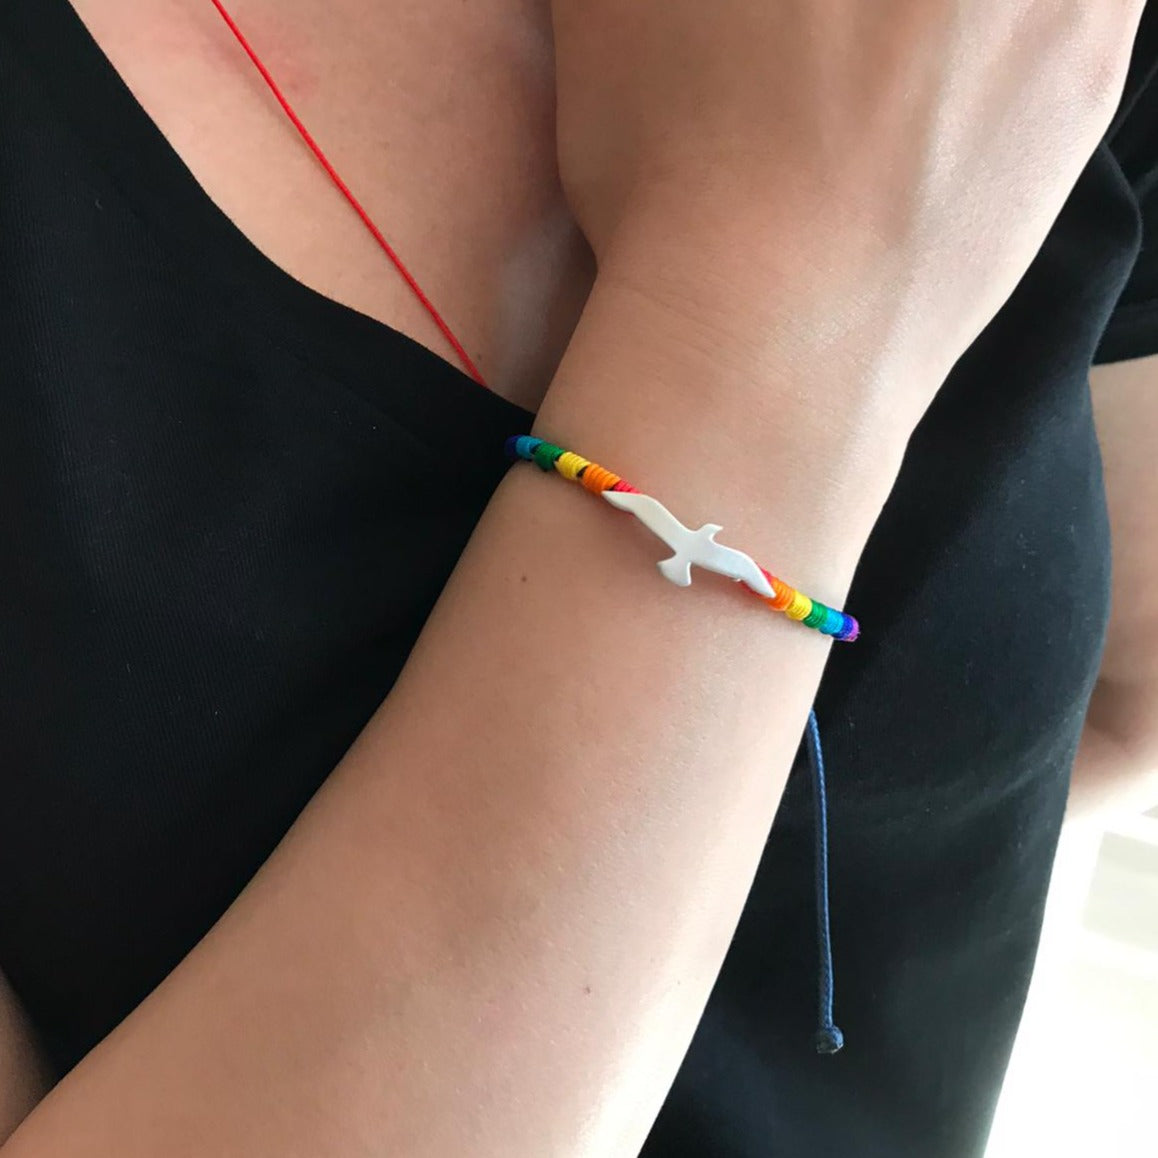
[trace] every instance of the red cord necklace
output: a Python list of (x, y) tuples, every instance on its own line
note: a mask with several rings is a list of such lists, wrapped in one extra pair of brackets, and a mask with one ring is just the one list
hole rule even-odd
[(450, 344), (469, 375), (482, 387), (487, 385), (476, 365), (423, 290), (361, 204), (341, 177), (287, 100), (270, 73), (220, 0), (210, 0), (250, 59), (304, 141), (333, 182), (355, 211), (377, 243), (394, 265)]

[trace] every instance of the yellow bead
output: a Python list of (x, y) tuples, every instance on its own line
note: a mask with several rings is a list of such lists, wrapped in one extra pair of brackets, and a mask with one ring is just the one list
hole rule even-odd
[(809, 597), (799, 591), (795, 592), (791, 601), (785, 610), (785, 614), (793, 620), (800, 621), (806, 618), (812, 612), (812, 602)]
[(576, 479), (578, 472), (586, 466), (590, 465), (588, 461), (581, 456), (573, 452), (567, 451), (556, 460), (554, 465), (557, 472), (567, 479), (572, 481)]

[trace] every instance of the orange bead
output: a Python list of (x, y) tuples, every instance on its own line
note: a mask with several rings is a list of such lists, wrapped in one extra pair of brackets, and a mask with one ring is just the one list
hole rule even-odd
[(776, 577), (772, 577), (771, 582), (775, 592), (775, 596), (766, 600), (775, 611), (783, 611), (788, 607), (796, 593), (793, 589)]
[(593, 493), (599, 494), (615, 485), (621, 479), (617, 475), (592, 462), (584, 471), (581, 480), (584, 488)]

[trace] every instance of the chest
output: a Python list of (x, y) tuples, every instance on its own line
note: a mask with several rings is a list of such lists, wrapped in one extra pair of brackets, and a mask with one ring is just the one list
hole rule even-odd
[[(565, 205), (555, 165), (553, 67), (549, 7), (545, 0), (505, 0), (485, 5), (397, 0), (384, 4), (358, 0), (231, 0), (228, 9), (306, 125), (499, 394), (535, 410), (576, 321), (593, 274), (589, 252)], [(312, 155), (209, 0), (192, 4), (161, 0), (143, 7), (128, 0), (74, 0), (73, 6), (128, 87), (212, 199), (265, 255), (312, 288), (408, 334), (450, 360), (456, 357), (437, 327)]]

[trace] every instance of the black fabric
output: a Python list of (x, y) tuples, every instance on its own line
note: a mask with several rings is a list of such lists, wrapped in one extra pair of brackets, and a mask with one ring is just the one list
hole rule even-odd
[[(527, 430), (531, 415), (485, 391), (420, 345), (299, 285), (260, 255), (203, 194), (62, 0), (0, 0), (0, 961), (63, 1073), (127, 1014), (194, 945), (255, 872), (385, 695), (504, 468), (503, 437)], [(1030, 977), (1071, 765), (1108, 615), (1109, 539), (1087, 378), (1091, 360), (1158, 352), (1158, 245), (1143, 237), (1143, 221), (1158, 233), (1158, 93), (1150, 78), (1158, 45), (1149, 16), (1120, 118), (1090, 162), (1023, 284), (958, 365), (914, 437), (894, 494), (868, 546), (849, 601), (866, 627), (860, 643), (836, 648), (817, 701), (829, 769), (837, 1017), (849, 1044), (834, 1058), (811, 1053), (816, 980), (810, 791), (804, 764), (794, 770), (735, 938), (694, 1041), (644, 1150), (646, 1158), (756, 1158), (814, 1156), (978, 1158)]]
[(1151, 3), (1139, 31), (1124, 96), (1108, 137), (1113, 155), (1135, 198), (1140, 219), (1140, 248), (1127, 285), (1120, 297), (1093, 359), (1099, 364), (1148, 355), (1156, 351), (1155, 334), (1158, 330), (1158, 9)]

